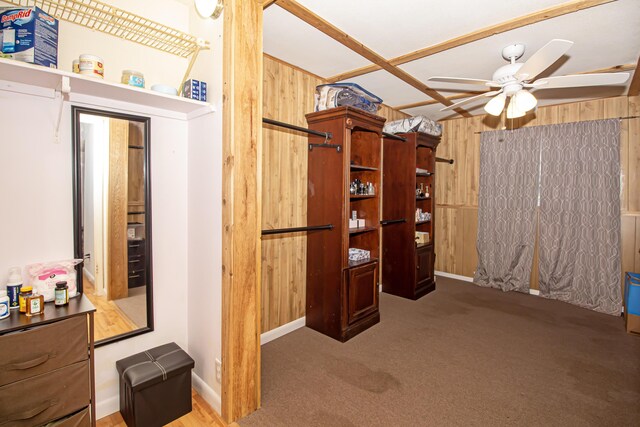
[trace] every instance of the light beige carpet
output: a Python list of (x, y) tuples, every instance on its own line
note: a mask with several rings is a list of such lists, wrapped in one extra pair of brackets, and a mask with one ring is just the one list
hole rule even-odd
[(436, 291), (415, 302), (384, 294), (380, 298), (381, 323), (342, 344), (305, 327), (262, 346), (262, 409), (238, 422), (242, 426), (610, 426), (640, 426), (640, 337), (625, 334), (623, 318), (601, 314), (560, 302), (512, 292), (507, 293), (439, 277)]
[(129, 297), (114, 300), (115, 303), (126, 316), (136, 325), (141, 328), (147, 326), (146, 301), (146, 287), (144, 286), (129, 289)]

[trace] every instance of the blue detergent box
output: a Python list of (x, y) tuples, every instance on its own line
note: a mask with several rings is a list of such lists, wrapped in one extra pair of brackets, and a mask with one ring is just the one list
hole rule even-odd
[(8, 58), (52, 68), (57, 68), (58, 38), (58, 20), (36, 7), (19, 8), (15, 7), (2, 7), (0, 11), (0, 43), (2, 56)]
[(625, 276), (624, 309), (626, 328), (627, 332), (631, 333), (640, 334), (640, 273), (627, 272)]
[(188, 79), (185, 83), (183, 87), (183, 97), (207, 102), (207, 86), (206, 82), (201, 81), (193, 79)]

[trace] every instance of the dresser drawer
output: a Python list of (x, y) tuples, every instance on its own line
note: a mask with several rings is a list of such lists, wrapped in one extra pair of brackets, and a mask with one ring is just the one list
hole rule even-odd
[(79, 316), (47, 325), (37, 327), (21, 332), (0, 336), (0, 386), (54, 370), (88, 358), (88, 332), (86, 316)]
[(72, 415), (64, 417), (60, 419), (47, 424), (43, 427), (90, 427), (91, 424), (90, 417), (89, 407), (88, 407)]
[(56, 420), (85, 408), (90, 404), (90, 374), (89, 361), (85, 360), (54, 371), (0, 387), (0, 425), (16, 427), (38, 426), (51, 421)]
[(128, 256), (137, 255), (143, 255), (145, 252), (145, 240), (140, 239), (142, 240), (128, 240)]
[(138, 271), (130, 272), (128, 278), (128, 288), (132, 288), (146, 285), (146, 277), (145, 270), (142, 270)]
[(142, 255), (135, 255), (133, 256), (129, 256), (128, 259), (128, 271), (130, 275), (135, 272), (137, 271), (144, 270), (145, 268), (145, 257)]

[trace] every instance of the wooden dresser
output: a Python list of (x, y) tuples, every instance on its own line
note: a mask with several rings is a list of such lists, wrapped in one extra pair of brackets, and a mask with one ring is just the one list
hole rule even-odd
[(52, 303), (46, 303), (44, 314), (29, 317), (12, 309), (10, 318), (0, 320), (0, 426), (41, 426), (49, 423), (58, 427), (67, 426), (72, 427), (95, 426), (94, 346), (93, 317), (95, 309), (86, 296), (82, 295), (70, 300), (69, 306), (57, 307)]

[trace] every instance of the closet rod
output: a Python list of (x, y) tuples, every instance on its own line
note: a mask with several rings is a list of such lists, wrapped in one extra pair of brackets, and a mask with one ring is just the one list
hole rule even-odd
[[(640, 118), (640, 116), (627, 116), (623, 117), (617, 117), (617, 119), (622, 120), (629, 119), (633, 119)], [(480, 134), (484, 132), (491, 132), (489, 131), (477, 131), (473, 133), (476, 134)], [(520, 128), (515, 128), (517, 129), (508, 129), (511, 130), (515, 130)], [(545, 126), (543, 125), (537, 125), (540, 126)], [(603, 119), (601, 120), (605, 120), (607, 119)], [(572, 123), (574, 123), (573, 121)], [(577, 123), (576, 121), (575, 123)], [(535, 127), (534, 125), (533, 127)]]
[(331, 140), (333, 136), (331, 132), (322, 132), (313, 130), (282, 122), (266, 118), (262, 118), (263, 123), (269, 124), (306, 133), (323, 137), (327, 140)]
[(331, 230), (335, 227), (331, 224), (326, 225), (310, 226), (302, 227), (298, 227), (278, 229), (272, 229), (262, 230), (262, 235), (268, 235), (288, 233), (306, 231), (323, 230), (327, 229)]
[(453, 159), (448, 159), (437, 157), (436, 158), (436, 162), (441, 162), (451, 164), (455, 163)]
[(407, 140), (406, 138), (393, 134), (382, 132), (383, 136), (389, 138), (403, 141), (404, 142), (408, 141)]
[(380, 221), (381, 226), (382, 225), (386, 225), (398, 223), (405, 223), (407, 219), (403, 218), (402, 219), (390, 220), (384, 220)]

